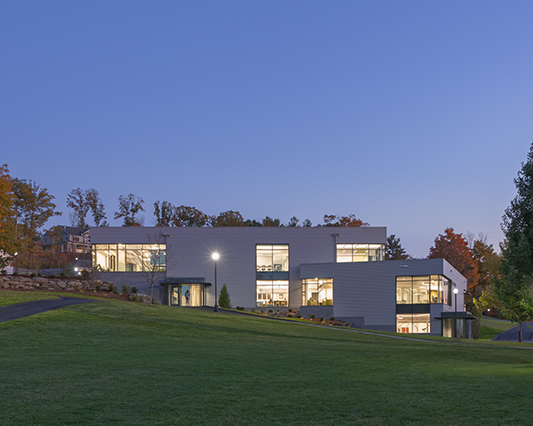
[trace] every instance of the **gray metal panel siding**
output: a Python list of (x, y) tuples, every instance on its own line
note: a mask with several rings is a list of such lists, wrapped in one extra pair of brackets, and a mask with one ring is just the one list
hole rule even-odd
[[(365, 317), (365, 325), (380, 326), (396, 325), (396, 276), (405, 276), (443, 274), (457, 283), (461, 282), (465, 285), (464, 279), (449, 263), (442, 259), (426, 259), (422, 260), (410, 260), (352, 263), (305, 264), (301, 265), (301, 278), (333, 278), (334, 317)], [(457, 304), (461, 307), (462, 294), (461, 286)]]
[[(291, 306), (296, 307), (301, 305), (301, 292), (300, 263), (335, 262), (335, 249), (333, 233), (339, 234), (337, 243), (386, 243), (386, 227), (342, 228), (331, 227), (309, 228), (239, 227), (199, 228), (112, 227), (101, 228), (91, 228), (91, 242), (95, 244), (102, 243), (144, 243), (153, 242), (162, 234), (169, 234), (167, 241), (167, 277), (205, 277), (205, 280), (214, 284), (214, 262), (210, 255), (215, 251), (219, 252), (220, 258), (217, 263), (218, 288), (219, 292), (223, 284), (227, 284), (232, 306), (254, 307), (256, 302), (256, 277), (255, 248), (257, 244), (289, 244), (289, 300)], [(207, 288), (206, 304), (214, 305), (214, 286)], [(162, 243), (165, 238), (159, 238)]]

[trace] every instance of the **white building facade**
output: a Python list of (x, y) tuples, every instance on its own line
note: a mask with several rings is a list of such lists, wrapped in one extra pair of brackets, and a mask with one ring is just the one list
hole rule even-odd
[(208, 228), (182, 227), (100, 227), (91, 229), (93, 268), (101, 269), (104, 279), (114, 281), (119, 290), (123, 284), (136, 287), (141, 292), (150, 294), (150, 282), (156, 281), (154, 296), (155, 302), (178, 306), (213, 306), (215, 299), (215, 261), (212, 253), (220, 254), (216, 264), (218, 293), (225, 283), (228, 290), (232, 307), (240, 306), (250, 310), (288, 309), (299, 310), (305, 315), (313, 313), (319, 317), (343, 319), (352, 322), (353, 326), (408, 333), (449, 334), (446, 315), (455, 310), (452, 289), (458, 288), (458, 311), (463, 311), (463, 293), (466, 288), (466, 279), (445, 261), (441, 259), (410, 261), (384, 261), (386, 227), (318, 227), (314, 228), (286, 227), (214, 227)]

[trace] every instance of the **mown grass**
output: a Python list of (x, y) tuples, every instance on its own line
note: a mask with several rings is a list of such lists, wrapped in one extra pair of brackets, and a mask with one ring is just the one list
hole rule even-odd
[(533, 351), (490, 345), (418, 342), (246, 316), (163, 306), (149, 307), (137, 304), (108, 301), (67, 307), (23, 319), (0, 323), (0, 401), (2, 425), (173, 425), (253, 425), (257, 424), (294, 425), (515, 425), (530, 424), (530, 396), (533, 391)]
[(15, 304), (39, 300), (57, 299), (62, 296), (65, 297), (76, 297), (100, 300), (109, 300), (104, 298), (84, 294), (73, 292), (38, 291), (22, 291), (0, 290), (0, 307)]
[(517, 324), (510, 321), (504, 320), (495, 319), (487, 316), (481, 316), (480, 332), (480, 336), (479, 340), (491, 340), (499, 334), (517, 325)]

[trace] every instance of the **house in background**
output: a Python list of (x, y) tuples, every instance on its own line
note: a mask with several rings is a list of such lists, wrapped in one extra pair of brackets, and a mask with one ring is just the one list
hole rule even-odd
[(71, 253), (86, 254), (90, 253), (91, 248), (90, 239), (90, 229), (85, 229), (76, 227), (62, 226), (57, 226), (50, 230), (45, 232), (41, 239), (42, 247), (47, 247), (56, 246), (59, 253)]
[[(451, 318), (461, 320), (461, 334), (467, 335), (469, 319), (464, 307), (465, 278), (444, 259), (383, 261), (387, 233), (385, 227), (318, 227), (314, 228), (270, 227), (156, 228), (138, 227), (101, 227), (91, 229), (92, 266), (102, 271), (102, 279), (114, 281), (118, 289), (123, 285), (134, 286), (144, 293), (150, 294), (150, 282), (156, 282), (154, 300), (159, 303), (182, 307), (213, 306), (215, 301), (214, 283), (218, 280), (218, 291), (226, 283), (232, 305), (257, 310), (300, 310), (302, 314), (350, 321), (354, 327), (405, 333), (422, 333), (445, 336), (452, 336)], [(215, 252), (220, 256), (215, 263), (212, 256)]]

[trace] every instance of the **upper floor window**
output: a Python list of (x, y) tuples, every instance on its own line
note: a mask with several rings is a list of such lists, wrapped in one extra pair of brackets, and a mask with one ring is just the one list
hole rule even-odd
[(166, 271), (166, 244), (94, 244), (92, 247), (93, 268), (97, 268), (106, 271), (117, 272)]
[(258, 244), (256, 247), (256, 271), (261, 272), (284, 272), (289, 271), (289, 245), (282, 245)]
[(420, 304), (441, 303), (450, 305), (450, 288), (451, 290), (450, 280), (441, 275), (430, 275), (426, 276), (400, 276), (396, 277), (396, 282), (397, 304)]
[(337, 262), (356, 262), (379, 261), (385, 260), (384, 259), (385, 244), (337, 244)]

